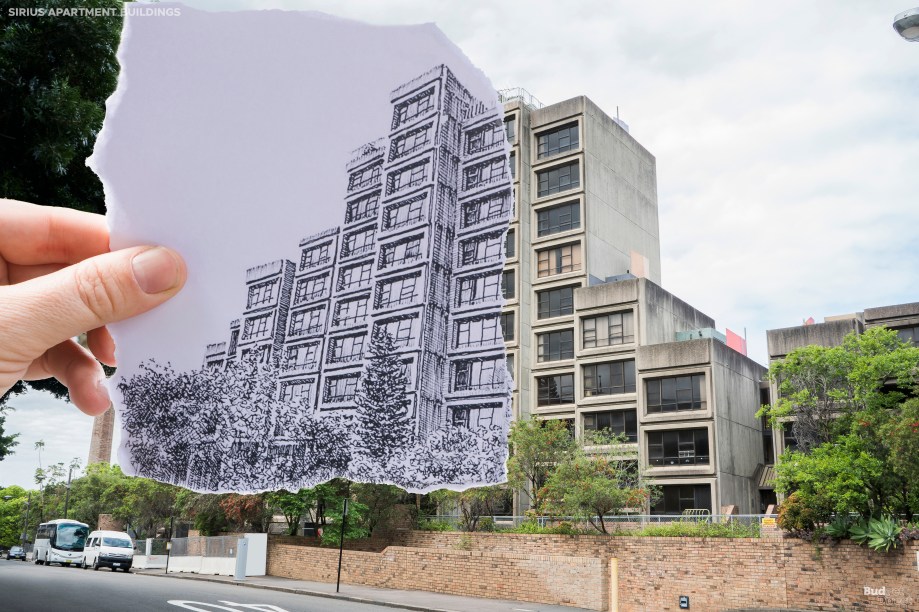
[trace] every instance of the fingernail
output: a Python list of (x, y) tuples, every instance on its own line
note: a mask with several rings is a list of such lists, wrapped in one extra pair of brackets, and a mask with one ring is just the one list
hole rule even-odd
[(162, 247), (156, 247), (139, 253), (132, 260), (133, 273), (138, 284), (145, 293), (154, 294), (169, 290), (178, 284), (178, 267), (175, 257), (166, 249)]
[(97, 388), (96, 390), (99, 397), (104, 399), (105, 403), (110, 405), (111, 401), (107, 385), (104, 379), (99, 379), (96, 384)]

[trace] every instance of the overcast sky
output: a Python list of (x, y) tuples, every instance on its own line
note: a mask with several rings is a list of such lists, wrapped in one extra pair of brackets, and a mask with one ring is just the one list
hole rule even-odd
[[(527, 0), (258, 1), (226, 0), (224, 8), (307, 8), (379, 24), (434, 22), (500, 87), (524, 87), (546, 105), (584, 94), (613, 116), (617, 106), (632, 135), (656, 156), (660, 213), (663, 287), (716, 319), (718, 327), (747, 333), (751, 358), (766, 364), (765, 330), (801, 324), (804, 319), (860, 311), (868, 307), (919, 301), (919, 246), (915, 242), (919, 216), (919, 45), (902, 41), (891, 27), (893, 15), (913, 7), (919, 0), (707, 1), (661, 1), (581, 0), (571, 3)], [(23, 445), (0, 465), (0, 483), (31, 484), (38, 457), (31, 446), (40, 433), (46, 442), (45, 464), (87, 455), (92, 421), (73, 408), (38, 394), (11, 402), (18, 409), (7, 418), (7, 431), (23, 431)], [(217, 2), (189, 2), (204, 9)]]

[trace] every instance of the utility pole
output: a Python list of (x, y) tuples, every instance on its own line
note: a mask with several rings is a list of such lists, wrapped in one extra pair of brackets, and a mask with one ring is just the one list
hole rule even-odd
[(64, 518), (66, 519), (68, 518), (69, 498), (71, 486), (71, 482), (72, 474), (73, 467), (71, 465), (68, 475), (68, 479), (66, 487), (65, 500), (65, 507)]
[(346, 526), (346, 520), (348, 512), (348, 506), (350, 490), (350, 482), (348, 488), (348, 494), (344, 497), (340, 536), (340, 547), (339, 554), (338, 571), (336, 585), (336, 593), (338, 593), (340, 588), (340, 581), (342, 562), (344, 537)]
[(24, 551), (26, 548), (26, 544), (28, 539), (27, 534), (27, 528), (30, 511), (31, 497), (31, 492), (30, 490), (28, 497), (26, 505), (26, 511), (24, 520), (23, 525), (23, 529), (21, 537), (21, 545)]

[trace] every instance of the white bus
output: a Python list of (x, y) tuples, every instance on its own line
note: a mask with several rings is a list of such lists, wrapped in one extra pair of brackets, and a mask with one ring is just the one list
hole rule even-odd
[(82, 560), (85, 541), (89, 531), (87, 524), (69, 519), (58, 519), (40, 524), (36, 535), (33, 550), (33, 559), (36, 564), (44, 564), (59, 563), (63, 566), (70, 565), (76, 566)]

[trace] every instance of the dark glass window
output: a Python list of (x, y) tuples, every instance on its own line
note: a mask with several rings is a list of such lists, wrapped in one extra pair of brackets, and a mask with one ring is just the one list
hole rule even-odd
[(574, 374), (558, 374), (560, 375), (545, 376), (537, 378), (537, 406), (544, 406), (574, 403)]
[(793, 423), (784, 423), (783, 434), (784, 447), (786, 451), (790, 450), (794, 451), (798, 451), (798, 443), (793, 431)]
[(632, 310), (584, 319), (582, 320), (582, 345), (584, 349), (625, 344), (634, 342), (634, 315)]
[(516, 119), (513, 115), (512, 117), (505, 118), (504, 122), (507, 141), (512, 144), (515, 141), (516, 131)]
[(514, 152), (510, 152), (508, 160), (509, 158), (510, 175), (512, 179), (516, 179), (516, 156)]
[(538, 197), (542, 197), (579, 187), (579, 161), (574, 162), (562, 165), (546, 170), (537, 173), (538, 183)]
[(544, 333), (537, 335), (538, 345), (538, 362), (554, 361), (574, 358), (574, 352), (573, 330), (569, 329)]
[(505, 258), (512, 258), (516, 256), (516, 238), (514, 229), (509, 229), (506, 235), (505, 242)]
[(515, 336), (515, 318), (513, 312), (507, 312), (501, 314), (501, 324), (503, 332), (503, 337), (505, 341), (513, 341)]
[(584, 397), (603, 395), (630, 393), (635, 392), (635, 364), (634, 360), (612, 362), (587, 365), (583, 367)]
[(767, 417), (762, 417), (762, 437), (763, 441), (764, 463), (768, 465), (775, 463), (773, 436), (773, 430)]
[(711, 487), (707, 484), (689, 485), (661, 485), (661, 497), (651, 510), (652, 514), (681, 515), (685, 510), (696, 509), (706, 509), (711, 511), (712, 507), (711, 496)]
[(635, 410), (617, 410), (598, 412), (584, 413), (584, 429), (590, 431), (599, 431), (604, 430), (616, 434), (624, 434), (629, 442), (637, 442), (637, 415)]
[(544, 236), (576, 229), (580, 227), (580, 203), (576, 201), (537, 211), (537, 228), (538, 236)]
[(649, 465), (657, 466), (700, 465), (709, 464), (709, 452), (708, 429), (696, 429), (661, 431), (648, 432)]
[(900, 339), (905, 342), (909, 342), (915, 345), (919, 346), (919, 326), (915, 327), (911, 327), (896, 330)]
[(502, 294), (505, 299), (511, 299), (515, 298), (515, 272), (512, 270), (507, 270), (502, 273), (501, 285)]
[(537, 304), (538, 310), (537, 314), (539, 319), (549, 318), (573, 314), (573, 292), (576, 287), (572, 286), (540, 291), (537, 294)]
[(704, 375), (699, 373), (694, 375), (682, 376), (651, 380), (646, 381), (647, 401), (647, 413), (653, 413), (674, 412), (678, 411), (703, 409), (705, 405), (705, 398), (703, 388)]
[(542, 133), (537, 136), (538, 154), (538, 158), (543, 158), (579, 148), (579, 139), (578, 124), (574, 122), (547, 132)]

